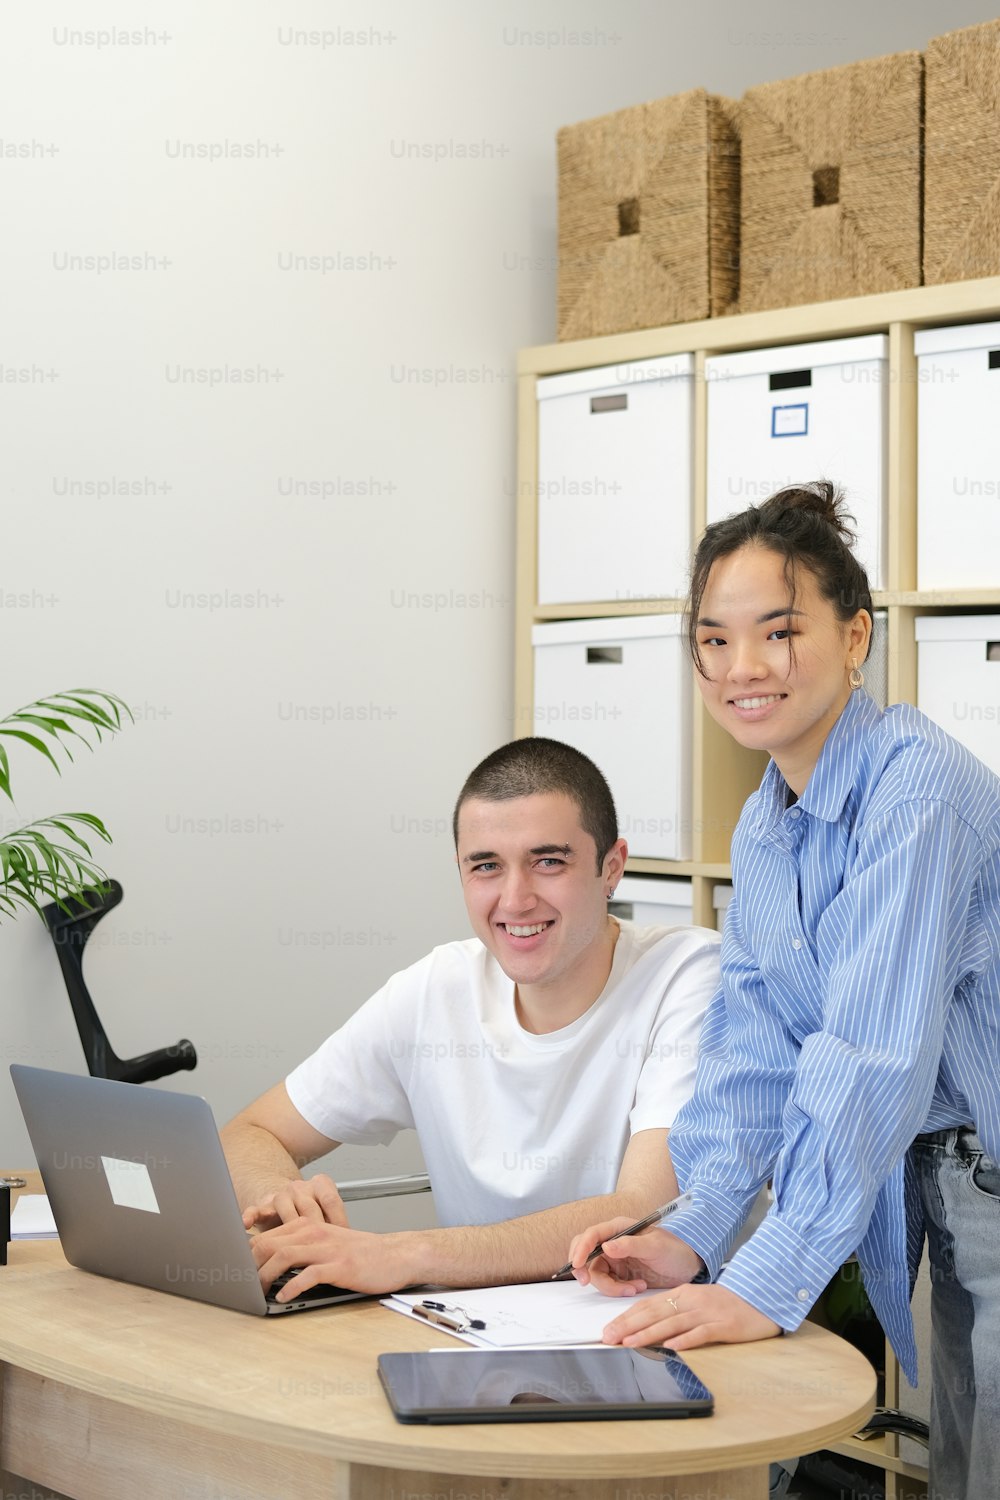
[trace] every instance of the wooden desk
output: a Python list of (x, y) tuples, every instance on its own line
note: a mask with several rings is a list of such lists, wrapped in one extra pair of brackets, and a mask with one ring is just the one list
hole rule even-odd
[(8, 1492), (33, 1494), (9, 1480), (15, 1474), (78, 1500), (202, 1500), (552, 1500), (659, 1500), (764, 1500), (768, 1461), (821, 1447), (861, 1426), (874, 1406), (875, 1377), (868, 1363), (846, 1343), (808, 1323), (792, 1337), (756, 1344), (694, 1351), (689, 1361), (716, 1395), (716, 1414), (707, 1420), (504, 1426), (406, 1427), (394, 1422), (379, 1386), (374, 1357), (384, 1350), (440, 1347), (448, 1338), (369, 1302), (266, 1321), (92, 1276), (69, 1267), (56, 1243), (12, 1244), (9, 1265), (0, 1271), (0, 1355), (3, 1383), (0, 1470), (6, 1470)]

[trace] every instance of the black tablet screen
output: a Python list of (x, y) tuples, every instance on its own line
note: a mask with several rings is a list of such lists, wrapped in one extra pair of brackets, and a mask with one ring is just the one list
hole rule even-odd
[(710, 1414), (713, 1396), (685, 1362), (669, 1351), (597, 1347), (584, 1349), (505, 1351), (451, 1351), (387, 1354), (379, 1356), (379, 1373), (396, 1416), (403, 1421), (571, 1420), (575, 1418), (665, 1417)]

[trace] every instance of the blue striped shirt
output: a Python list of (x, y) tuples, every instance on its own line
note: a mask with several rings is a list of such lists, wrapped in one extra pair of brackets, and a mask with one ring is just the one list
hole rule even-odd
[(696, 1202), (669, 1226), (700, 1253), (714, 1277), (761, 1184), (773, 1174), (775, 1202), (766, 1219), (718, 1279), (787, 1330), (797, 1327), (840, 1264), (856, 1251), (872, 1304), (911, 1382), (916, 1380), (916, 1352), (908, 1300), (923, 1241), (922, 1211), (907, 1152), (916, 1134), (973, 1123), (990, 1155), (1000, 1160), (1000, 779), (917, 710), (904, 704), (881, 711), (864, 692), (854, 692), (828, 738), (801, 798), (789, 806), (789, 791), (773, 761), (743, 812), (733, 840), (733, 890), (722, 945), (722, 987), (705, 1016), (695, 1094), (676, 1119), (669, 1144), (681, 1186), (698, 1188)]

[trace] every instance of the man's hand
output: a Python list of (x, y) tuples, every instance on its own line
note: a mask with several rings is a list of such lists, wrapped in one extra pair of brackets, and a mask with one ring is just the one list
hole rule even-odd
[(267, 1230), (302, 1218), (316, 1222), (346, 1227), (348, 1223), (346, 1211), (335, 1184), (326, 1174), (317, 1174), (309, 1179), (295, 1179), (263, 1198), (259, 1203), (248, 1205), (243, 1214), (243, 1224), (248, 1229)]
[(295, 1266), (304, 1268), (277, 1293), (277, 1301), (284, 1302), (320, 1283), (328, 1283), (360, 1292), (388, 1293), (412, 1282), (400, 1244), (406, 1235), (368, 1233), (325, 1223), (313, 1217), (300, 1217), (256, 1236), (250, 1243), (264, 1291), (278, 1277)]
[[(690, 1246), (665, 1230), (655, 1228), (640, 1234), (613, 1239), (609, 1237), (629, 1226), (630, 1219), (618, 1218), (591, 1227), (571, 1242), (569, 1254), (574, 1276), (583, 1285), (591, 1284), (606, 1296), (632, 1296), (651, 1287), (671, 1287), (688, 1282), (705, 1268), (702, 1260)], [(600, 1245), (603, 1253), (587, 1265), (587, 1256)]]
[(760, 1340), (777, 1336), (781, 1331), (779, 1325), (722, 1285), (684, 1285), (673, 1287), (672, 1291), (634, 1304), (605, 1327), (603, 1337), (604, 1343), (630, 1346), (664, 1344), (677, 1351), (712, 1343), (728, 1343)]

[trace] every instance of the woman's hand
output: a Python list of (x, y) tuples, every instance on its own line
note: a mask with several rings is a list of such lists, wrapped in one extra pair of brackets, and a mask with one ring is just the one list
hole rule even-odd
[(777, 1324), (723, 1285), (685, 1285), (673, 1287), (670, 1292), (635, 1303), (606, 1326), (603, 1335), (604, 1343), (631, 1346), (662, 1344), (676, 1350), (683, 1350), (711, 1343), (730, 1343), (760, 1340), (777, 1336), (783, 1331)]
[[(705, 1269), (701, 1259), (691, 1247), (667, 1231), (656, 1228), (637, 1235), (610, 1238), (633, 1222), (625, 1218), (618, 1218), (590, 1227), (571, 1242), (569, 1254), (574, 1276), (583, 1285), (591, 1284), (604, 1295), (631, 1296), (650, 1287), (670, 1287), (690, 1280)], [(587, 1257), (597, 1246), (602, 1246), (602, 1254), (587, 1264)]]

